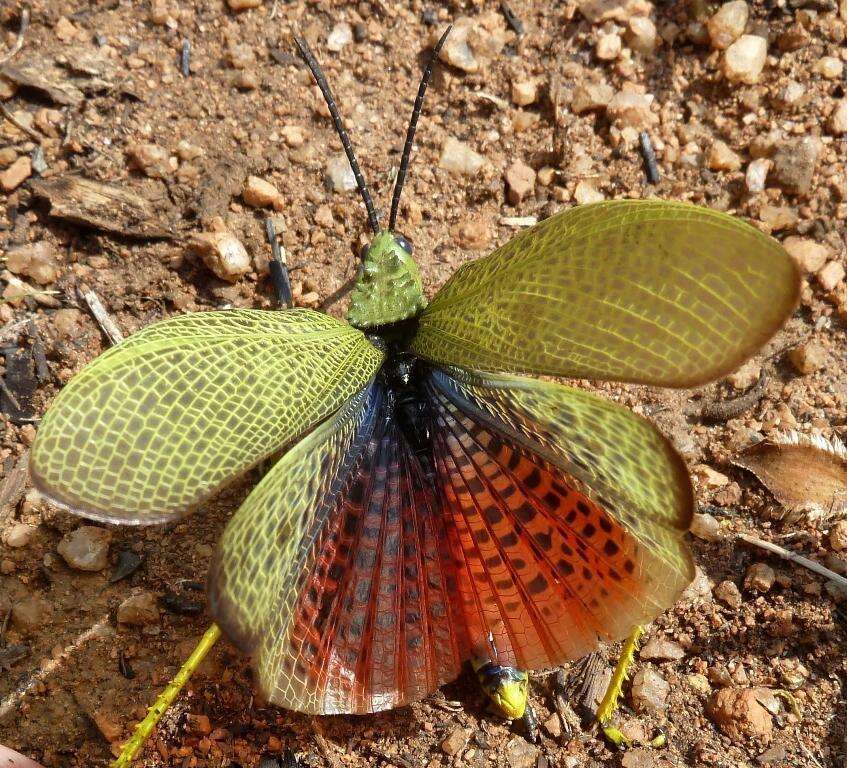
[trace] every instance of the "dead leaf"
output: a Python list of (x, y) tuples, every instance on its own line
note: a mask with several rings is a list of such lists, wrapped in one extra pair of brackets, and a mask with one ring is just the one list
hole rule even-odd
[(151, 201), (125, 187), (101, 183), (78, 176), (69, 174), (31, 182), (30, 186), (34, 194), (49, 201), (51, 216), (86, 225), (98, 229), (130, 237), (169, 238), (174, 234), (171, 228)]
[(847, 509), (847, 450), (837, 438), (831, 442), (821, 437), (810, 437), (794, 432), (774, 439), (763, 441), (746, 449), (734, 459), (733, 463), (753, 473), (781, 504), (790, 510), (806, 508), (827, 514)]

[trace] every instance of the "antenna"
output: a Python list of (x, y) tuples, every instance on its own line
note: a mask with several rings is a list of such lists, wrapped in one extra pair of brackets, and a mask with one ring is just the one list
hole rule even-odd
[(403, 186), (407, 172), (418, 120), (421, 112), (424, 98), (432, 73), (436, 59), (452, 28), (450, 24), (434, 47), (423, 73), (415, 101), (402, 155), (400, 166), (395, 182), (392, 200), (388, 230), (393, 232), (395, 225)]
[(370, 225), (375, 235), (381, 231), (371, 196), (355, 156), (349, 136), (345, 128), (337, 105), (332, 94), (327, 81), (319, 65), (305, 40), (298, 35), (294, 35), (294, 40), (303, 59), (311, 71), (315, 79), (328, 107), (336, 129), (356, 180), (357, 185), (365, 205)]

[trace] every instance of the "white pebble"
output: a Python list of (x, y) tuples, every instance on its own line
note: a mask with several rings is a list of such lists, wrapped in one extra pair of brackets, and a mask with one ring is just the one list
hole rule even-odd
[(470, 176), (479, 172), (485, 163), (485, 158), (473, 150), (466, 144), (453, 137), (448, 137), (443, 144), (442, 151), (439, 161), (439, 167), (453, 174)]
[(735, 83), (754, 84), (758, 82), (766, 61), (767, 51), (767, 42), (764, 38), (754, 35), (743, 35), (726, 49), (724, 60), (724, 74), (730, 82)]
[(746, 186), (749, 192), (753, 193), (762, 192), (765, 188), (766, 178), (772, 164), (771, 160), (767, 158), (760, 158), (750, 162), (747, 168), (745, 179)]
[(707, 28), (711, 44), (713, 48), (722, 50), (727, 48), (743, 34), (749, 15), (749, 10), (747, 4), (744, 0), (737, 0), (724, 4), (707, 23)]
[(339, 22), (333, 28), (327, 38), (327, 49), (333, 52), (339, 52), (347, 45), (353, 41), (353, 31), (351, 25), (346, 22)]
[(332, 190), (341, 192), (354, 191), (357, 187), (355, 176), (348, 160), (344, 153), (339, 153), (329, 158), (326, 165), (326, 177)]

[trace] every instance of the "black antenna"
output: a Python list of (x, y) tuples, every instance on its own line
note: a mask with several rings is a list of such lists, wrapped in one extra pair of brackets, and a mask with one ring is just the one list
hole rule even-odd
[(282, 308), (289, 308), (292, 303), (292, 294), (289, 276), (285, 258), (280, 247), (276, 234), (272, 218), (267, 218), (265, 222), (266, 236), (272, 252), (272, 257), (269, 263), (269, 274), (275, 293), (278, 305)]
[(338, 134), (357, 183), (358, 188), (365, 204), (370, 225), (375, 235), (380, 231), (378, 220), (371, 196), (364, 179), (355, 156), (349, 137), (342, 121), (338, 107), (333, 97), (326, 79), (319, 65), (305, 40), (298, 35), (294, 35), (294, 40), (303, 59), (311, 71), (320, 89), (328, 107)]
[(388, 230), (393, 232), (395, 225), (403, 186), (407, 172), (418, 120), (421, 113), (424, 98), (432, 73), (436, 59), (452, 28), (450, 24), (434, 47), (423, 74), (419, 87), (406, 137), (399, 170), (395, 181)]

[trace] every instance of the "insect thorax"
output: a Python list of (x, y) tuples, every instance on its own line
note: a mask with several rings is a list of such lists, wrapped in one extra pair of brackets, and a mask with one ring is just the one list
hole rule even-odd
[(423, 292), (420, 271), (403, 239), (387, 231), (381, 231), (376, 236), (367, 250), (351, 298), (347, 319), (352, 326), (361, 329), (370, 329), (406, 320), (419, 314), (427, 304)]

